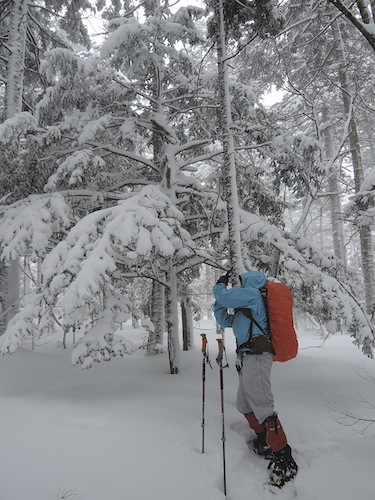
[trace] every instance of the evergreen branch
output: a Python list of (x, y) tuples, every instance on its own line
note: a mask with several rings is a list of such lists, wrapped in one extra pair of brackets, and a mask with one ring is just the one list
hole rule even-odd
[(188, 150), (202, 146), (206, 145), (211, 141), (208, 139), (200, 139), (202, 140), (198, 140), (190, 141), (186, 143), (175, 146), (172, 147), (172, 150), (175, 155), (179, 154)]
[(208, 230), (195, 234), (192, 237), (193, 241), (199, 240), (205, 238), (206, 238), (214, 234), (222, 234), (224, 229), (224, 228), (220, 226), (221, 227), (216, 227), (212, 228), (212, 227)]
[(29, 12), (28, 15), (29, 17), (39, 29), (42, 33), (43, 33), (51, 40), (63, 47), (70, 50), (70, 47), (66, 44), (54, 33), (53, 33), (43, 25)]
[[(144, 272), (134, 271), (131, 271), (127, 272), (122, 272), (121, 275), (125, 278), (142, 278), (149, 279), (155, 281), (163, 286), (167, 288), (169, 288), (168, 283), (162, 280), (155, 274), (154, 275)], [(122, 260), (120, 255), (116, 253), (115, 257), (116, 263), (118, 263), (123, 266), (127, 269), (129, 269), (128, 265), (123, 261)]]
[(266, 141), (266, 142), (254, 144), (255, 145), (249, 145), (237, 146), (235, 147), (235, 151), (250, 150), (258, 149), (263, 147), (270, 146), (272, 145), (272, 141)]
[[(153, 162), (143, 157), (125, 150), (118, 148), (114, 146), (108, 145), (94, 141), (86, 141), (85, 144), (92, 146), (98, 149), (110, 152), (112, 154), (122, 156), (142, 164), (150, 168), (159, 174), (159, 171)], [(80, 149), (81, 148), (75, 148), (64, 154), (65, 155), (69, 154)], [(61, 136), (63, 137), (71, 140), (71, 141), (75, 140), (74, 138), (67, 136)]]
[(121, 182), (109, 190), (112, 191), (116, 191), (120, 190), (126, 186), (140, 186), (153, 185), (157, 186), (161, 183), (156, 181), (151, 181), (147, 179), (143, 178), (134, 178), (136, 179), (129, 180), (125, 180)]
[(257, 33), (245, 43), (244, 44), (240, 44), (238, 48), (235, 53), (231, 55), (226, 58), (226, 61), (228, 61), (235, 58), (239, 54), (249, 45), (259, 36)]
[(214, 256), (212, 256), (201, 251), (195, 249), (194, 256), (189, 258), (182, 264), (176, 266), (176, 273), (178, 274), (192, 267), (197, 266), (201, 264), (207, 264), (211, 267), (213, 267), (222, 271), (226, 271), (225, 267), (219, 264)]
[(375, 337), (375, 327), (372, 322), (370, 318), (368, 316), (363, 310), (363, 307), (358, 300), (354, 295), (347, 284), (343, 283), (342, 283), (337, 280), (342, 287), (361, 311), (363, 311), (363, 315), (368, 327), (371, 332), (373, 336), (374, 339)]
[[(29, 3), (29, 7), (44, 11), (51, 15), (61, 19), (75, 21), (77, 21), (77, 19), (81, 19), (81, 20), (85, 19), (89, 19), (89, 16), (78, 16), (72, 17), (60, 14), (55, 11), (53, 11), (42, 5)], [(92, 11), (94, 10), (93, 8)]]
[[(281, 36), (298, 27), (303, 24), (308, 23), (310, 24), (314, 20), (316, 16), (312, 16), (310, 17), (304, 18), (287, 27), (278, 33), (276, 36)], [(291, 44), (289, 44), (285, 46), (289, 46)]]
[(156, 104), (156, 99), (149, 95), (143, 92), (137, 91), (134, 87), (142, 85), (141, 83), (131, 82), (126, 82), (121, 80), (117, 77), (113, 76), (115, 77), (112, 78), (115, 83), (117, 83), (131, 92), (133, 92), (143, 98), (154, 104)]
[(214, 158), (214, 157), (222, 154), (224, 152), (221, 150), (218, 151), (209, 153), (196, 157), (187, 160), (183, 162), (182, 162), (180, 166), (181, 170), (185, 168), (189, 165), (191, 165)]

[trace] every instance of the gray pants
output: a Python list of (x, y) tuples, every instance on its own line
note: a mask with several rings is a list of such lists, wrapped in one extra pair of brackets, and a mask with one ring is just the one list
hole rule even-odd
[(274, 414), (274, 400), (272, 392), (270, 379), (273, 360), (273, 353), (264, 353), (260, 355), (243, 355), (243, 364), (239, 379), (239, 384), (236, 403), (238, 411), (243, 414), (252, 413), (252, 411), (260, 424), (268, 417)]

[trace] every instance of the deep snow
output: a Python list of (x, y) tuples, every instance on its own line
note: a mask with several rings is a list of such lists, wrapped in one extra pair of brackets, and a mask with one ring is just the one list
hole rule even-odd
[[(65, 350), (53, 339), (33, 352), (24, 348), (0, 359), (0, 402), (1, 406), (0, 463), (0, 500), (50, 500), (66, 498), (73, 500), (223, 500), (222, 426), (220, 400), (219, 369), (215, 362), (217, 344), (214, 324), (207, 321), (196, 325), (194, 350), (181, 353), (180, 374), (171, 376), (168, 372), (167, 354), (148, 357), (142, 349), (125, 358), (99, 364), (87, 371), (70, 365), (70, 349)], [(372, 500), (374, 496), (373, 477), (375, 442), (375, 425), (361, 433), (360, 427), (340, 425), (325, 403), (325, 398), (338, 400), (355, 414), (375, 419), (375, 412), (362, 399), (375, 404), (374, 384), (358, 376), (358, 370), (364, 370), (374, 376), (375, 362), (363, 356), (347, 336), (337, 335), (329, 337), (325, 343), (315, 334), (299, 331), (300, 352), (296, 359), (285, 364), (274, 363), (272, 380), (277, 409), (300, 468), (293, 486), (288, 485), (274, 496), (262, 486), (268, 477), (267, 462), (249, 452), (246, 442), (252, 435), (245, 420), (235, 409), (237, 378), (232, 334), (228, 330), (225, 335), (229, 365), (224, 371), (227, 493), (229, 500), (246, 500), (287, 499), (297, 497), (304, 500)], [(206, 368), (206, 401), (205, 454), (201, 453), (202, 370), (201, 333), (207, 333), (213, 370)], [(142, 341), (144, 333), (127, 327), (123, 334), (138, 346)]]

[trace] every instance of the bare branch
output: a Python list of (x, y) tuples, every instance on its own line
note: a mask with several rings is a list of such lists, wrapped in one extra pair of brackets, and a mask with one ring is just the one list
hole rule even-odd
[(366, 28), (366, 24), (358, 20), (348, 8), (339, 0), (328, 0), (331, 4), (335, 6), (339, 10), (340, 10), (345, 17), (360, 31), (367, 40), (375, 52), (375, 35), (370, 33), (370, 31)]

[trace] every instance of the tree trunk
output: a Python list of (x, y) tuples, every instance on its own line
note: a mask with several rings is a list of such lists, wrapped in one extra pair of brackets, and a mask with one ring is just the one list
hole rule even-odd
[[(353, 169), (355, 188), (356, 194), (360, 189), (364, 179), (364, 175), (357, 127), (351, 99), (350, 85), (346, 71), (346, 55), (338, 21), (336, 20), (332, 25), (333, 35), (337, 50), (339, 69), (339, 77), (342, 91), (344, 110), (348, 117), (350, 117), (349, 138), (350, 147)], [(375, 280), (374, 257), (371, 232), (369, 228), (365, 227), (359, 227), (361, 251), (361, 261), (364, 286), (366, 310), (368, 314), (373, 314), (375, 305)]]
[[(11, 118), (22, 111), (22, 102), (24, 71), (25, 50), (27, 26), (27, 18), (29, 5), (27, 0), (14, 0), (10, 16), (9, 25), (9, 34), (8, 43), (9, 55), (7, 65), (5, 92), (5, 119)], [(3, 334), (9, 321), (18, 312), (20, 296), (19, 260), (18, 258), (6, 264), (0, 261), (0, 334)]]
[(149, 333), (147, 348), (148, 353), (154, 353), (158, 344), (163, 345), (163, 340), (165, 328), (165, 287), (160, 283), (156, 281), (153, 281), (151, 294), (150, 305), (150, 318), (154, 326), (154, 331)]
[(272, 258), (270, 266), (270, 270), (269, 273), (271, 277), (277, 278), (279, 269), (279, 266), (281, 254), (280, 250), (276, 249), (274, 249), (272, 253)]
[(28, 6), (28, 0), (13, 0), (13, 5), (10, 16), (8, 46), (10, 52), (7, 65), (7, 78), (5, 90), (5, 115), (7, 119), (22, 111), (22, 99), (23, 89), (24, 69), (25, 51), (27, 24)]
[[(359, 10), (361, 14), (362, 20), (358, 19), (358, 18), (342, 1), (338, 0), (328, 0), (329, 2), (342, 12), (342, 13), (362, 34), (367, 40), (375, 52), (375, 35), (373, 32), (371, 24), (368, 27), (368, 22), (363, 19), (371, 20), (370, 16), (370, 12), (367, 7), (368, 3), (368, 0), (357, 0), (357, 5)], [(372, 18), (374, 18), (374, 14), (375, 8), (374, 1), (372, 0), (370, 4), (371, 10)]]
[(179, 347), (178, 324), (178, 313), (177, 290), (177, 283), (176, 272), (171, 258), (169, 261), (169, 266), (167, 274), (166, 306), (166, 318), (168, 338), (168, 349), (170, 369), (170, 374), (178, 374), (178, 359)]
[(192, 310), (190, 297), (184, 294), (181, 299), (181, 305), (182, 327), (183, 350), (188, 351), (191, 347), (192, 343), (193, 327)]
[(227, 59), (226, 48), (225, 22), (223, 8), (223, 0), (215, 0), (215, 22), (216, 40), (218, 64), (218, 73), (220, 120), (220, 129), (222, 137), (223, 149), (222, 182), (224, 190), (224, 197), (227, 205), (228, 235), (229, 244), (228, 245), (230, 265), (235, 271), (237, 275), (245, 271), (242, 260), (241, 251), (241, 245), (239, 217), (239, 208), (237, 184), (235, 158), (235, 152), (232, 122), (229, 77), (229, 68)]
[[(347, 267), (347, 263), (345, 247), (344, 226), (343, 228), (340, 188), (337, 171), (331, 164), (328, 179), (328, 190), (330, 203), (331, 219), (331, 223), (333, 238), (334, 255), (343, 262), (345, 268)], [(334, 144), (331, 126), (329, 123), (329, 113), (328, 109), (325, 105), (322, 112), (323, 122), (325, 126), (323, 130), (324, 141), (324, 145), (326, 161), (330, 162), (334, 155)]]
[(370, 3), (372, 17), (372, 21), (375, 22), (375, 0), (371, 0)]
[(368, 2), (368, 0), (357, 0), (357, 4), (363, 21), (365, 24), (370, 24), (371, 20), (369, 7)]

